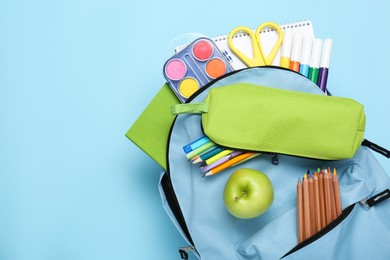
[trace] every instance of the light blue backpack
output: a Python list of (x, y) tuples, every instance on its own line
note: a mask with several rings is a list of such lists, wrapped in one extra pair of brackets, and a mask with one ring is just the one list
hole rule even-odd
[[(326, 161), (283, 155), (278, 155), (278, 165), (271, 162), (276, 159), (268, 155), (260, 156), (208, 178), (203, 178), (198, 166), (189, 164), (181, 148), (202, 135), (201, 116), (197, 114), (179, 114), (172, 125), (168, 148), (167, 171), (162, 173), (159, 186), (163, 206), (177, 228), (189, 245), (179, 250), (181, 257), (187, 259), (189, 250), (200, 259), (313, 259), (390, 259), (390, 200), (386, 200), (389, 196), (390, 179), (367, 147), (373, 148), (389, 157), (388, 151), (365, 140), (352, 159)], [(312, 237), (298, 245), (297, 234), (296, 182), (309, 169), (316, 169), (320, 167), (336, 168), (339, 179), (343, 213), (336, 220)], [(274, 201), (270, 209), (261, 216), (251, 219), (239, 219), (231, 215), (224, 206), (222, 193), (225, 185), (230, 175), (237, 169), (243, 167), (257, 169), (266, 174), (274, 185)], [(197, 92), (189, 102), (202, 102), (210, 89), (241, 82), (245, 82), (265, 86), (311, 93), (324, 94), (313, 82), (295, 72), (275, 67), (260, 67), (236, 71), (222, 77), (208, 85), (201, 91)]]

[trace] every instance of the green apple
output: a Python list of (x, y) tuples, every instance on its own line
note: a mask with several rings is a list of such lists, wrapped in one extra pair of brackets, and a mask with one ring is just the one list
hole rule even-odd
[(258, 170), (247, 168), (242, 168), (235, 171), (228, 180), (225, 186), (223, 196), (225, 206), (232, 215), (238, 218), (247, 219), (256, 217), (264, 213), (271, 205), (273, 201), (274, 195), (272, 183), (266, 175)]

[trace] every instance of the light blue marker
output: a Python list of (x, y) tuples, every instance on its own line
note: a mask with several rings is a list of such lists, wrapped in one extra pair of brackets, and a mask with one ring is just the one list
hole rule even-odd
[(200, 147), (206, 143), (210, 141), (210, 140), (207, 136), (203, 136), (198, 139), (192, 142), (191, 143), (184, 146), (183, 149), (185, 153), (188, 153)]
[(304, 39), (303, 43), (302, 54), (301, 58), (300, 71), (299, 71), (303, 76), (308, 77), (310, 68), (310, 61), (312, 48), (313, 38), (309, 35), (307, 35)]

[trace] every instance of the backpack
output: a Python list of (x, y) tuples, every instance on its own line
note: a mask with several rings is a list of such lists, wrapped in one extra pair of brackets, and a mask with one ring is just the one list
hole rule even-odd
[[(204, 134), (201, 115), (197, 113), (181, 113), (176, 116), (171, 128), (167, 148), (167, 170), (162, 172), (160, 176), (159, 189), (164, 209), (189, 245), (179, 249), (180, 257), (187, 260), (190, 250), (198, 259), (346, 259), (390, 259), (390, 203), (389, 196), (390, 178), (372, 154), (370, 148), (388, 157), (390, 152), (365, 139), (356, 149), (352, 158), (342, 159), (315, 159), (308, 156), (296, 156), (289, 154), (267, 153), (225, 170), (215, 176), (203, 178), (198, 166), (189, 163), (183, 153), (182, 147)], [(339, 217), (312, 237), (298, 244), (297, 239), (297, 206), (296, 186), (297, 180), (309, 169), (316, 169), (323, 167), (336, 168), (338, 173), (343, 212)], [(232, 172), (242, 167), (256, 169), (266, 174), (274, 185), (274, 200), (270, 209), (258, 217), (250, 219), (240, 219), (231, 215), (224, 206), (222, 197), (224, 186)], [(244, 82), (255, 85), (320, 95), (324, 95), (317, 85), (298, 73), (278, 67), (266, 66), (248, 68), (229, 73), (211, 82), (194, 94), (186, 103), (191, 104), (202, 103), (211, 90)], [(225, 102), (235, 102), (233, 98)]]

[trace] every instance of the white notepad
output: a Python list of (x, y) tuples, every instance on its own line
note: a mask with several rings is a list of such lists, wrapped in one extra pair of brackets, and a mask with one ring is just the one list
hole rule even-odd
[[(229, 36), (227, 35), (222, 35), (211, 38), (229, 61), (231, 66), (236, 70), (248, 67), (229, 49), (227, 38)], [(291, 30), (293, 34), (297, 32), (301, 33), (303, 37), (310, 35), (313, 39), (315, 38), (313, 29), (312, 22), (308, 20), (303, 21), (285, 24), (280, 25), (283, 30)], [(247, 34), (239, 33), (234, 36), (233, 41), (234, 45), (238, 48), (249, 57), (253, 57), (252, 45), (250, 38)], [(278, 38), (276, 30), (266, 29), (260, 32), (260, 37), (265, 54), (268, 54), (271, 50), (276, 42)], [(272, 64), (272, 65), (279, 66), (280, 64), (280, 56), (281, 48), (280, 48)], [(182, 45), (177, 47), (175, 51), (178, 52), (184, 49), (187, 45)]]

